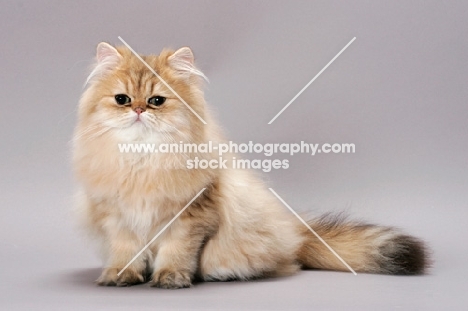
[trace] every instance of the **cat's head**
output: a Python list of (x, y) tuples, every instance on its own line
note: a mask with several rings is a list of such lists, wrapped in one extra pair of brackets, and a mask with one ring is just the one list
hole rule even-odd
[(194, 57), (190, 48), (184, 47), (176, 51), (168, 50), (162, 51), (160, 55), (141, 56), (142, 60), (137, 57), (126, 47), (116, 47), (104, 42), (97, 45), (96, 64), (86, 82), (86, 88), (80, 102), (79, 111), (79, 124), (82, 130), (101, 135), (113, 135), (117, 140), (126, 141), (170, 142), (189, 141), (197, 141), (202, 139), (205, 111), (205, 104), (201, 87), (202, 80), (206, 77), (194, 65)]

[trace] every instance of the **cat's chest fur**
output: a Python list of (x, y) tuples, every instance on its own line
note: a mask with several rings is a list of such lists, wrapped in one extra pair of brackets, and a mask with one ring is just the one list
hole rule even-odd
[[(149, 234), (153, 234), (155, 229), (166, 223), (189, 202), (198, 191), (208, 184), (212, 176), (203, 171), (180, 169), (165, 169), (160, 166), (167, 164), (166, 157), (160, 154), (143, 154), (138, 157), (129, 157), (116, 153), (108, 153), (105, 162), (97, 157), (90, 158), (87, 167), (94, 167), (93, 161), (98, 161), (105, 164), (99, 166), (99, 174), (87, 174), (87, 192), (92, 193), (96, 200), (103, 200), (107, 202), (106, 206), (112, 206), (111, 210), (105, 211), (111, 214), (118, 227), (125, 227), (131, 230), (140, 238), (147, 239)], [(88, 169), (88, 173), (92, 172)]]

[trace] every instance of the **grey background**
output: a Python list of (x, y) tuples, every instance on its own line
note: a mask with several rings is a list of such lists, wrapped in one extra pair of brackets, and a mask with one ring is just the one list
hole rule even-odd
[[(0, 199), (0, 310), (125, 309), (242, 309), (271, 310), (288, 309), (347, 310), (406, 309), (464, 309), (468, 308), (467, 289), (467, 145), (468, 111), (466, 106), (468, 61), (467, 4), (462, 1), (251, 1), (222, 2), (214, 1), (76, 1), (2, 1), (0, 13), (1, 34), (0, 87), (2, 107), (0, 115), (1, 176)], [(92, 283), (99, 274), (100, 262), (75, 228), (70, 212), (73, 181), (70, 171), (70, 140), (75, 120), (75, 109), (97, 45), (101, 40), (119, 44), (117, 36), (121, 36), (139, 53), (159, 53), (163, 47), (192, 46), (199, 66), (210, 79), (206, 92), (207, 99), (231, 139), (237, 142), (294, 142), (302, 140), (317, 143), (347, 142), (356, 144), (356, 155), (290, 156), (290, 168), (263, 175), (274, 189), (296, 210), (308, 210), (318, 214), (329, 211), (345, 211), (355, 218), (399, 227), (426, 240), (432, 248), (434, 265), (428, 276), (416, 277), (399, 277), (318, 271), (305, 271), (288, 278), (252, 282), (204, 283), (187, 290), (171, 291), (151, 289), (145, 285), (129, 288), (99, 288)], [(357, 39), (271, 126), (267, 122), (355, 35)]]

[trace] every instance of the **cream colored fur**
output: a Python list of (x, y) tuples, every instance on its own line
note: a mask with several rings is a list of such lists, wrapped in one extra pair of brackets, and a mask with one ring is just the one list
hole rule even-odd
[[(172, 143), (185, 142), (189, 143), (222, 142), (223, 138), (205, 103), (201, 85), (204, 75), (194, 66), (193, 55), (188, 47), (175, 52), (166, 50), (159, 55), (143, 56), (145, 61), (206, 121), (206, 126), (126, 48), (115, 48), (104, 42), (98, 46), (96, 64), (80, 102), (78, 120), (73, 141), (73, 165), (78, 184), (78, 205), (82, 221), (91, 233), (99, 240), (104, 256), (104, 270), (97, 283), (101, 285), (131, 285), (149, 280), (152, 285), (165, 288), (189, 287), (196, 277), (205, 280), (247, 279), (292, 274), (302, 267), (333, 269), (344, 269), (303, 226), (267, 189), (262, 181), (248, 170), (219, 169), (190, 170), (185, 167), (186, 160), (195, 157), (210, 159), (218, 156), (214, 154), (119, 153), (118, 144), (127, 142)], [(331, 232), (322, 232), (336, 249), (360, 271), (381, 272), (379, 264), (367, 251), (373, 251), (379, 256), (379, 246), (374, 241), (384, 241), (400, 236), (392, 230), (385, 232), (385, 238), (377, 239), (380, 231), (373, 226), (341, 231), (344, 235), (336, 239), (335, 230), (347, 226), (336, 223)], [(116, 275), (150, 239), (155, 235), (204, 187), (208, 189), (120, 276)], [(167, 97), (165, 103), (159, 107), (149, 107), (147, 99), (157, 95)], [(113, 97), (118, 94), (126, 94), (132, 99), (129, 106), (119, 106)], [(136, 108), (144, 109), (137, 121)]]

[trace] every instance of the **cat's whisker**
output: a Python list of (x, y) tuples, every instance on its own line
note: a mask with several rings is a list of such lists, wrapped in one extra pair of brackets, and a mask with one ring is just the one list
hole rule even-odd
[(99, 131), (86, 138), (84, 141), (86, 143), (97, 138), (101, 136), (112, 129), (113, 128), (108, 127), (103, 129), (102, 129)]
[[(171, 124), (165, 121), (164, 120), (163, 118), (154, 114), (155, 115), (150, 115), (147, 119), (154, 123), (152, 124), (156, 124), (159, 122), (163, 123), (168, 126), (175, 131), (180, 133), (181, 135), (182, 133), (182, 132), (174, 126)], [(160, 128), (161, 127), (158, 123), (158, 127)]]
[[(178, 141), (173, 135), (170, 131), (163, 129), (158, 126), (159, 130), (159, 131), (166, 139), (169, 138), (169, 143), (173, 143), (177, 144), (179, 142)], [(160, 118), (155, 116), (155, 119), (148, 119), (150, 123), (155, 125), (156, 126), (158, 125), (157, 122), (161, 122), (166, 124), (184, 136), (182, 132), (181, 132), (176, 128), (170, 124), (164, 121)], [(179, 153), (181, 153), (181, 152), (179, 149)], [(181, 139), (183, 138), (182, 136)]]
[(161, 122), (165, 124), (175, 131), (179, 133), (183, 137), (186, 135), (177, 128), (171, 124), (163, 120), (163, 118), (156, 116), (154, 117), (158, 120), (157, 121)]
[(149, 118), (147, 118), (148, 123), (150, 123), (154, 129), (155, 128), (156, 128), (158, 133), (162, 134), (163, 136), (167, 138), (167, 136), (163, 135), (167, 132), (165, 131), (164, 130), (160, 128), (160, 126), (156, 120)]
[[(133, 118), (133, 116), (132, 115), (127, 113), (127, 114), (124, 115), (119, 119), (116, 121), (127, 121)], [(122, 131), (123, 130), (131, 126), (131, 125), (129, 126), (123, 126), (117, 127), (118, 130), (116, 134), (116, 137), (119, 137), (119, 135)]]
[[(101, 123), (97, 123), (86, 128), (76, 134), (75, 135), (68, 143), (72, 143), (80, 139), (84, 136), (97, 129), (102, 128), (101, 130), (105, 130), (103, 129), (105, 128), (109, 130), (113, 129), (117, 129), (120, 131), (126, 127), (122, 127), (108, 126)], [(122, 115), (124, 116), (120, 116), (114, 121), (117, 123), (131, 119), (131, 115)], [(86, 141), (95, 134), (94, 132)]]
[(79, 132), (74, 135), (74, 137), (67, 143), (73, 143), (77, 141), (90, 132), (94, 130), (103, 126), (102, 124), (97, 124), (90, 126)]

